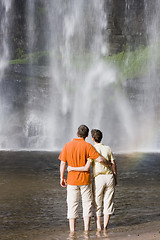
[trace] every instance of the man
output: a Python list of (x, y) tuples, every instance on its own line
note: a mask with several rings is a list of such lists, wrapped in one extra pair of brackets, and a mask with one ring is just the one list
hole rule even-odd
[(62, 151), (59, 156), (60, 161), (61, 159), (60, 170), (60, 184), (63, 188), (67, 186), (67, 204), (68, 208), (67, 217), (69, 221), (70, 232), (73, 233), (75, 230), (75, 223), (78, 216), (79, 191), (81, 192), (82, 200), (83, 212), (84, 226), (84, 230), (87, 231), (89, 230), (92, 205), (92, 199), (91, 176), (90, 171), (85, 171), (81, 172), (77, 171), (69, 171), (67, 178), (67, 185), (64, 177), (66, 165), (73, 167), (80, 167), (85, 166), (88, 158), (93, 159), (105, 165), (110, 165), (105, 158), (100, 155), (91, 144), (86, 142), (85, 140), (88, 136), (89, 130), (86, 125), (82, 125), (78, 127), (77, 136), (79, 138), (74, 138), (71, 142), (66, 143)]

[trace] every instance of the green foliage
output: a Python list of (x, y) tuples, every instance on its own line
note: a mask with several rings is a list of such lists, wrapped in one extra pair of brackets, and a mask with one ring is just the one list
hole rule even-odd
[(50, 54), (46, 51), (41, 51), (43, 52), (37, 52), (23, 55), (18, 59), (12, 60), (11, 59), (10, 64), (29, 64), (42, 65), (46, 65), (48, 61), (49, 55)]
[(128, 51), (126, 52), (122, 52), (118, 54), (106, 57), (105, 60), (109, 63), (110, 63), (116, 66), (119, 70), (119, 78), (123, 78), (122, 77), (126, 79), (131, 78), (137, 78), (145, 76), (147, 74), (147, 70), (150, 65), (154, 62), (156, 67), (159, 72), (160, 68), (160, 44), (156, 44), (158, 45), (143, 47), (145, 46), (142, 46), (134, 51), (132, 52)]
[[(157, 45), (147, 46), (148, 47), (142, 46), (131, 52), (132, 51), (121, 52), (121, 53), (110, 56), (104, 57), (104, 59), (106, 63), (117, 67), (118, 71), (118, 80), (121, 81), (122, 79), (135, 78), (139, 78), (144, 76), (149, 73), (148, 72), (147, 70), (150, 66), (151, 65), (155, 64), (156, 69), (159, 73), (160, 71), (160, 44), (155, 44)], [(11, 59), (10, 64), (29, 64), (42, 65), (46, 65), (48, 64), (49, 56), (49, 52), (45, 51), (41, 51), (43, 52), (36, 52), (28, 54), (23, 55), (18, 59), (12, 60)], [(90, 63), (93, 57), (86, 53), (84, 54), (78, 54), (74, 56), (73, 57), (72, 61), (74, 66), (80, 67), (85, 69)], [(57, 57), (60, 62), (61, 60), (61, 56), (57, 53)], [(20, 55), (22, 54), (20, 51)]]
[(17, 55), (20, 59), (22, 57), (24, 53), (23, 48), (22, 50), (19, 46), (19, 48), (17, 48)]

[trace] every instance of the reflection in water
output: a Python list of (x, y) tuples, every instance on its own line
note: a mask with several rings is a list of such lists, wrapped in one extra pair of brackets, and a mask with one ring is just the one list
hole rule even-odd
[(86, 239), (103, 239), (110, 240), (111, 238), (109, 236), (108, 231), (95, 231), (91, 230), (90, 232), (80, 231), (78, 231), (74, 233), (70, 233), (67, 239), (68, 240), (83, 239), (83, 240)]
[(0, 225), (1, 239), (20, 240), (24, 239), (31, 240), (74, 239), (99, 239), (97, 238), (109, 239), (116, 236), (118, 227), (126, 226), (159, 220), (160, 212), (160, 188), (159, 184), (160, 178), (160, 162), (159, 160), (160, 154), (145, 154), (115, 155), (118, 168), (118, 185), (116, 189), (115, 204), (115, 213), (111, 218), (108, 231), (105, 235), (103, 231), (97, 235), (94, 217), (91, 220), (91, 231), (84, 238), (82, 212), (80, 204), (80, 217), (77, 221), (76, 232), (72, 238), (69, 234), (68, 221), (66, 217), (66, 189), (62, 189), (59, 184), (59, 168), (58, 153), (48, 152), (0, 152), (0, 193), (0, 219), (1, 217)]

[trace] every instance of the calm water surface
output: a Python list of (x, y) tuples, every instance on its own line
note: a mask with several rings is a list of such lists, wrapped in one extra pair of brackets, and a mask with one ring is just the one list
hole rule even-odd
[[(70, 239), (69, 235), (68, 222), (66, 218), (66, 190), (60, 187), (59, 182), (59, 167), (58, 152), (0, 152), (0, 239), (23, 240), (21, 239), (33, 240)], [(135, 153), (133, 154), (115, 154), (118, 171), (118, 184), (116, 188), (115, 203), (115, 213), (112, 217), (109, 224), (110, 238), (104, 236), (105, 240), (114, 237), (114, 229), (120, 227), (160, 220), (160, 153)], [(80, 217), (77, 222), (76, 231), (76, 239), (84, 239), (83, 230), (82, 209), (80, 206)], [(96, 239), (96, 225), (93, 217), (91, 223), (91, 228), (90, 239)]]

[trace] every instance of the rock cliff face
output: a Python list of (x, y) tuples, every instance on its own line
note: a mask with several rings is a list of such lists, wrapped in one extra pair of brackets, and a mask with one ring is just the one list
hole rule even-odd
[(146, 33), (145, 18), (145, 14), (144, 10), (145, 8), (144, 1), (142, 0), (141, 1), (137, 0), (108, 0), (105, 4), (105, 8), (108, 15), (108, 27), (105, 34), (108, 38), (110, 48), (110, 52), (111, 54), (115, 53), (120, 52), (126, 48), (134, 49), (138, 46), (140, 45), (144, 45), (146, 42)]
[[(22, 55), (26, 53), (28, 48), (27, 43), (27, 34), (26, 36), (27, 28), (27, 7), (27, 3), (30, 2), (26, 0), (20, 1), (22, 0), (13, 0), (10, 16), (10, 23), (9, 32), (10, 40), (9, 38), (10, 44), (9, 42), (10, 47), (10, 51), (11, 59), (19, 58)], [(37, 32), (36, 33), (36, 37), (35, 41), (34, 46), (35, 51), (40, 51), (44, 50), (44, 46), (46, 46), (45, 41), (45, 32), (47, 28), (44, 23), (46, 23), (45, 17), (47, 12), (46, 5), (45, 7), (45, 2), (40, 0), (36, 0), (35, 3), (35, 24), (32, 29), (31, 31)]]
[[(138, 45), (145, 44), (146, 40), (146, 33), (144, 20), (145, 16), (144, 11), (144, 0), (105, 0), (105, 4), (104, 7), (107, 14), (108, 24), (107, 28), (104, 32), (104, 36), (109, 46), (109, 50), (110, 54), (118, 53), (128, 47), (134, 50)], [(26, 12), (27, 0), (14, 0), (13, 3), (10, 16), (12, 24), (9, 29), (10, 33), (10, 44), (11, 48), (10, 50), (12, 59), (18, 58), (23, 54), (27, 52), (26, 30), (27, 24), (27, 14)], [(46, 50), (43, 48), (46, 48), (45, 37), (47, 29), (46, 15), (48, 10), (47, 1), (37, 0), (35, 2), (35, 26), (31, 31), (36, 32), (36, 40), (34, 46), (35, 51), (39, 51)]]

